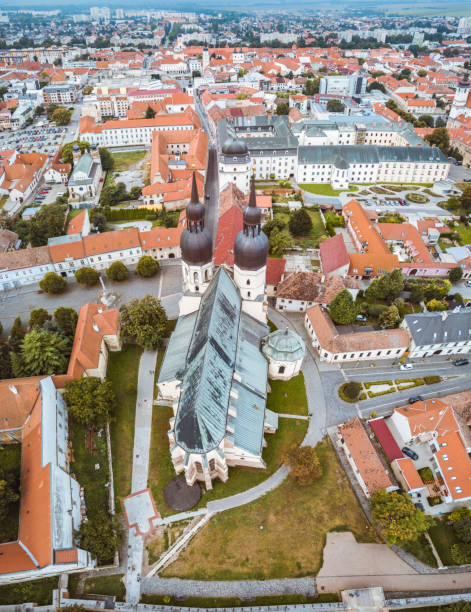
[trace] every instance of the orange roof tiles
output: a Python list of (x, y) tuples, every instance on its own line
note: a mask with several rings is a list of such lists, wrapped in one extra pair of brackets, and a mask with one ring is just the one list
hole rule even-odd
[(413, 404), (402, 407), (396, 409), (396, 412), (403, 416), (408, 420), (411, 436), (414, 437), (422, 433), (431, 432), (436, 432), (439, 437), (459, 430), (459, 426), (455, 418), (452, 408), (437, 398), (430, 400), (420, 401)]
[(440, 467), (443, 478), (447, 486), (449, 493), (454, 500), (466, 499), (471, 497), (471, 461), (460, 436), (457, 432), (453, 432), (446, 435), (437, 437), (437, 442), (439, 446), (439, 450), (434, 454), (436, 460)]
[(83, 242), (86, 255), (90, 256), (125, 249), (131, 249), (140, 246), (139, 237), (139, 233), (137, 228), (128, 228), (99, 234), (93, 234), (83, 237)]
[(184, 228), (180, 225), (176, 228), (167, 228), (159, 226), (156, 227), (151, 230), (142, 232), (140, 234), (142, 249), (144, 251), (151, 249), (170, 247), (177, 247), (180, 243), (180, 237)]
[(67, 228), (67, 235), (71, 235), (81, 233), (82, 231), (85, 220), (88, 215), (88, 211), (85, 209), (69, 221)]
[(395, 460), (397, 466), (399, 470), (407, 484), (410, 490), (419, 489), (425, 486), (412, 460), (404, 457)]

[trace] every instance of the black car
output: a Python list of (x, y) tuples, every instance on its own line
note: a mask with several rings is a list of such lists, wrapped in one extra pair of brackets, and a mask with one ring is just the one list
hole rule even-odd
[(461, 359), (454, 362), (455, 367), (456, 366), (462, 366), (470, 364), (468, 359)]
[(419, 396), (414, 396), (409, 398), (408, 402), (409, 404), (413, 404), (420, 401), (424, 401), (424, 399), (422, 396), (418, 395)]
[(410, 458), (414, 460), (418, 460), (419, 457), (418, 456), (413, 450), (407, 447), (404, 447), (400, 450), (402, 450), (402, 452)]

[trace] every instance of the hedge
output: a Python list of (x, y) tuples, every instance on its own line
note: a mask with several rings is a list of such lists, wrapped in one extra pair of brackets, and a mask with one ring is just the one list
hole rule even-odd
[(98, 212), (104, 215), (107, 221), (115, 221), (138, 220), (145, 220), (149, 214), (152, 214), (152, 212), (146, 208), (126, 209), (121, 208), (119, 209), (104, 209), (97, 209), (97, 213)]
[(433, 384), (441, 382), (442, 378), (440, 376), (436, 375), (432, 375), (430, 376), (424, 376), (425, 385), (426, 384)]
[(379, 396), (389, 394), (395, 392), (396, 390), (395, 388), (391, 387), (390, 389), (379, 392), (376, 393), (372, 391), (368, 391), (368, 396), (369, 398), (373, 398)]
[(364, 383), (364, 387), (367, 389), (368, 389), (373, 386), (377, 385), (386, 384), (391, 385), (393, 384), (392, 380), (386, 380), (384, 381), (376, 381), (368, 382)]

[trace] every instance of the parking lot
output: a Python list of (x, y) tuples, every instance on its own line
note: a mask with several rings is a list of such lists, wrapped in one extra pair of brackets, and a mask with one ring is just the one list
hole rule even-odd
[(16, 149), (19, 153), (29, 153), (33, 152), (44, 153), (53, 156), (62, 143), (67, 131), (67, 127), (58, 127), (44, 120), (40, 120), (35, 124), (29, 126), (15, 131), (8, 130), (0, 133), (0, 150)]

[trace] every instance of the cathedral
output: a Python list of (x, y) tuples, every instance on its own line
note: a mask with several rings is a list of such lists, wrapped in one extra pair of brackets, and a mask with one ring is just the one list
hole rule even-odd
[(456, 89), (447, 124), (447, 128), (450, 129), (458, 127), (467, 120), (471, 119), (471, 85), (469, 81), (469, 75), (467, 72), (464, 77)]
[[(268, 240), (261, 228), (261, 210), (256, 206), (255, 185), (251, 180), (249, 201), (243, 213), (243, 228), (235, 239), (233, 276), (223, 268), (216, 269), (213, 263), (212, 240), (205, 226), (205, 208), (200, 202), (194, 181), (191, 199), (186, 209), (186, 227), (181, 237), (182, 266), (184, 294), (180, 303), (180, 315), (169, 342), (158, 379), (159, 398), (172, 404), (173, 413), (168, 434), (173, 465), (177, 474), (183, 473), (189, 486), (199, 481), (208, 489), (212, 489), (212, 482), (216, 477), (225, 482), (229, 476), (228, 467), (240, 466), (265, 469), (262, 451), (266, 445), (265, 434), (277, 432), (278, 415), (266, 407), (269, 371), (298, 373), (304, 354), (286, 352), (286, 344), (292, 341), (292, 334), (276, 332), (273, 338), (267, 325), (267, 311), (265, 285)], [(286, 362), (295, 356), (298, 362), (297, 368)], [(269, 343), (271, 351), (262, 350)]]

